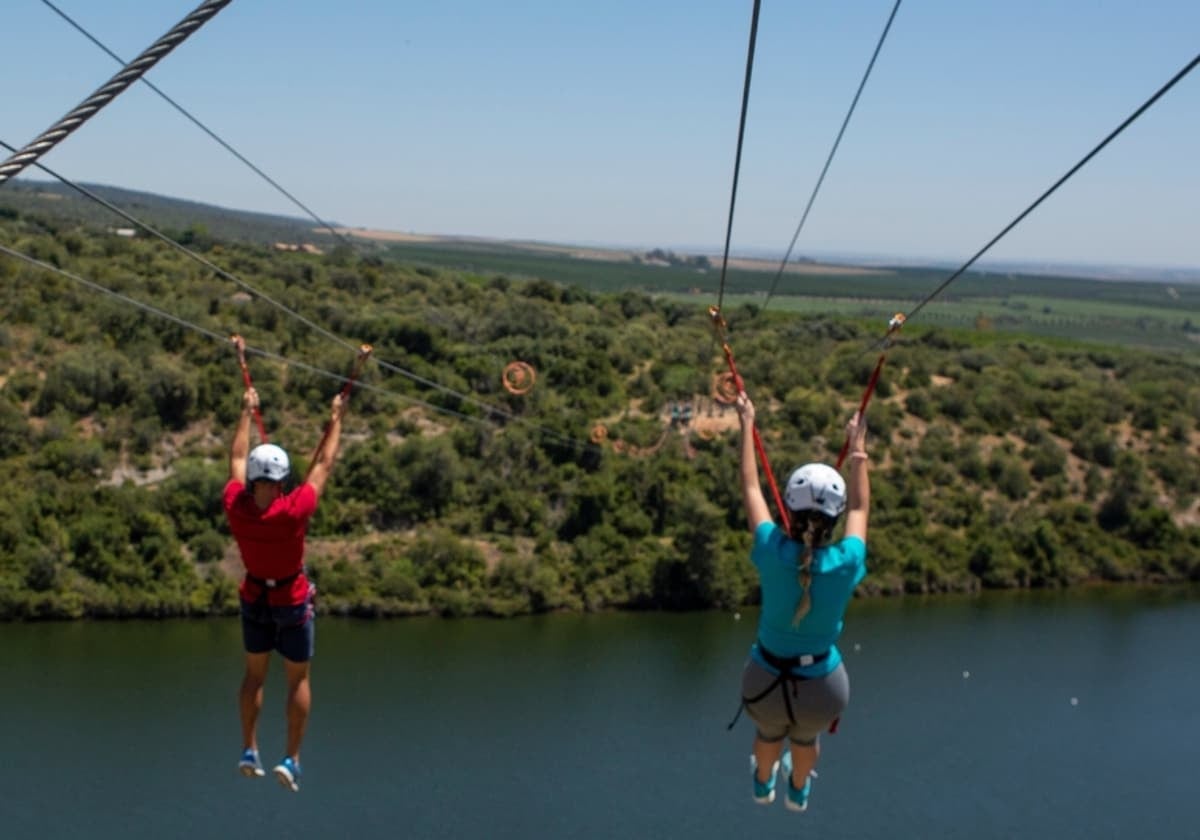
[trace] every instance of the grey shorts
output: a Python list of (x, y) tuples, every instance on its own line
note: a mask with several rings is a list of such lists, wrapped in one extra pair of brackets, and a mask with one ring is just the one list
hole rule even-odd
[[(801, 680), (785, 679), (760, 699), (745, 706), (747, 713), (756, 724), (759, 739), (769, 742), (779, 741), (786, 737), (793, 743), (807, 745), (815, 743), (818, 737), (847, 706), (849, 698), (849, 684), (848, 675), (842, 663), (837, 668), (823, 677)], [(742, 698), (756, 698), (779, 678), (752, 659), (746, 663), (742, 680)]]

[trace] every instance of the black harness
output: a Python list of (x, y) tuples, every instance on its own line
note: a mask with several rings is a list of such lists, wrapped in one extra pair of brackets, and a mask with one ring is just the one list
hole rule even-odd
[(806, 667), (825, 661), (830, 655), (830, 649), (818, 654), (805, 654), (788, 657), (782, 657), (772, 653), (758, 640), (758, 650), (764, 661), (778, 672), (774, 680), (763, 691), (752, 697), (743, 696), (734, 718), (726, 728), (731, 731), (744, 709), (751, 704), (761, 701), (777, 688), (781, 688), (789, 721), (794, 724), (795, 720), (791, 700), (787, 687), (792, 686), (791, 696), (795, 696), (798, 683), (811, 679), (793, 672), (795, 668)]
[(281, 578), (260, 578), (247, 573), (245, 579), (259, 587), (259, 593), (255, 600), (256, 602), (265, 599), (270, 590), (287, 587), (305, 572), (302, 568), (301, 570), (288, 576)]

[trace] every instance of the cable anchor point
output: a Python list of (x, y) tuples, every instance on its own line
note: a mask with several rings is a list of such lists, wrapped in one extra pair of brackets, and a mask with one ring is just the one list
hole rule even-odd
[(888, 322), (888, 330), (881, 343), (881, 347), (885, 349), (890, 346), (895, 335), (904, 325), (906, 321), (906, 315), (898, 312), (891, 317)]
[(727, 324), (720, 311), (719, 307), (715, 305), (709, 305), (709, 314), (713, 327), (719, 334), (723, 334), (727, 328)]

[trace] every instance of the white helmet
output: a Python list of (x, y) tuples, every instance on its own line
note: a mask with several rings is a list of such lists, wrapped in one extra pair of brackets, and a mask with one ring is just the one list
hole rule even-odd
[(845, 482), (837, 470), (823, 463), (810, 463), (796, 469), (788, 480), (783, 500), (788, 509), (794, 512), (817, 510), (831, 518), (836, 518), (845, 510), (847, 498)]
[(291, 469), (288, 455), (282, 448), (273, 444), (259, 444), (248, 454), (247, 477), (248, 482), (263, 480), (275, 482), (280, 482), (287, 478)]

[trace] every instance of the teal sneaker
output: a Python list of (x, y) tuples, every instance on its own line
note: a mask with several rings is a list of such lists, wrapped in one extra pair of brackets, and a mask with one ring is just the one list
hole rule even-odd
[(768, 781), (764, 782), (759, 781), (757, 774), (757, 759), (752, 754), (750, 758), (751, 763), (754, 801), (759, 804), (770, 804), (775, 800), (776, 790), (776, 778), (781, 762), (775, 762)]
[(805, 812), (808, 806), (808, 800), (812, 785), (812, 777), (808, 778), (802, 788), (798, 789), (793, 786), (789, 776), (787, 795), (785, 799), (785, 804), (788, 809), (795, 812)]
[(295, 762), (290, 756), (287, 756), (277, 765), (273, 769), (273, 773), (280, 784), (284, 787), (293, 792), (298, 792), (300, 787), (301, 769), (299, 763)]
[(257, 750), (250, 748), (246, 748), (243, 752), (238, 765), (239, 772), (244, 776), (250, 778), (263, 777), (265, 772), (261, 764)]
[(787, 780), (787, 793), (785, 797), (785, 806), (790, 810), (796, 812), (804, 812), (807, 808), (812, 779), (817, 774), (812, 770), (805, 784), (801, 789), (795, 788), (792, 783), (793, 765), (790, 749), (785, 749), (781, 762), (781, 773)]

